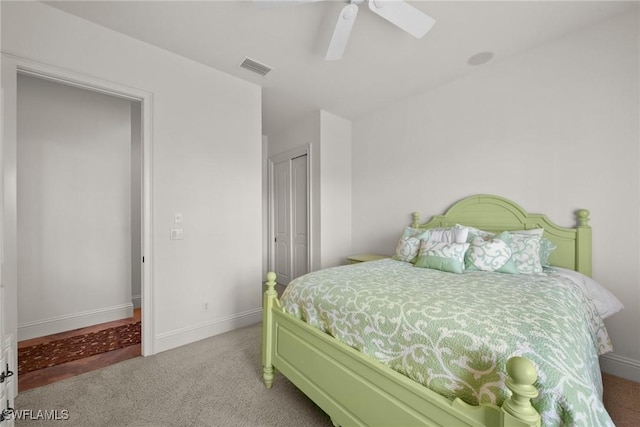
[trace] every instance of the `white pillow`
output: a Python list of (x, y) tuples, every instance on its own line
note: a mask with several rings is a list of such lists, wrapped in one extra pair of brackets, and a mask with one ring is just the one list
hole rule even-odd
[(460, 243), (466, 243), (468, 235), (469, 227), (458, 225), (451, 227), (442, 227), (429, 229), (429, 233), (427, 237), (424, 238), (427, 240), (437, 242)]
[(575, 271), (558, 267), (553, 267), (549, 269), (561, 276), (568, 278), (583, 288), (594, 303), (599, 314), (604, 319), (622, 310), (624, 307), (620, 300), (608, 290), (590, 277)]

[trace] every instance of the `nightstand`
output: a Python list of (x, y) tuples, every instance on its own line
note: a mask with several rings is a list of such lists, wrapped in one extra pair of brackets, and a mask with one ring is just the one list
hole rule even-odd
[(388, 258), (388, 256), (372, 254), (357, 254), (359, 255), (354, 255), (346, 257), (349, 263), (350, 264), (354, 264), (362, 262), (373, 261)]

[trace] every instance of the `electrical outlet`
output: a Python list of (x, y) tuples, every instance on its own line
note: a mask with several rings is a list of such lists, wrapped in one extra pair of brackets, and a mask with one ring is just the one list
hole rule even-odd
[(209, 303), (208, 302), (204, 302), (203, 305), (203, 310), (206, 311), (207, 311), (209, 307)]

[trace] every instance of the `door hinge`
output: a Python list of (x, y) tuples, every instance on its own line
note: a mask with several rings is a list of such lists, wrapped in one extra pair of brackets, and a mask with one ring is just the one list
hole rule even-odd
[(0, 412), (0, 422), (2, 422), (6, 420), (14, 419), (15, 415), (15, 411), (14, 409), (10, 407), (10, 403), (8, 399), (7, 400), (7, 407), (1, 411)]
[(9, 365), (7, 363), (6, 367), (6, 371), (4, 371), (1, 373), (0, 374), (0, 383), (2, 383), (8, 378), (14, 375), (14, 372), (9, 369)]

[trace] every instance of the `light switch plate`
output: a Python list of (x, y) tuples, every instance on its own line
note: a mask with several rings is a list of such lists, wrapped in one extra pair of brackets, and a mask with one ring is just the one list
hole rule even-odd
[(184, 236), (182, 228), (173, 228), (171, 229), (170, 238), (172, 240), (182, 240)]
[(176, 212), (174, 215), (174, 221), (176, 224), (183, 223), (183, 216), (181, 212)]

